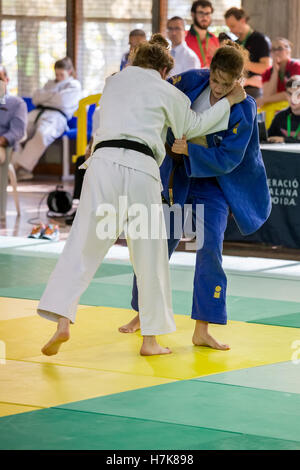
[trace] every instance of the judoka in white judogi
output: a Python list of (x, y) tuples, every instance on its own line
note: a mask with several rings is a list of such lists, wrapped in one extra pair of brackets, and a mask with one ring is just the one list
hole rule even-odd
[(51, 110), (46, 110), (38, 117), (42, 109), (35, 109), (28, 113), (27, 139), (23, 149), (13, 155), (13, 163), (22, 167), (31, 172), (48, 146), (56, 139), (61, 136), (67, 128), (67, 122), (73, 115), (78, 106), (81, 95), (81, 86), (79, 81), (70, 76), (70, 77), (62, 81), (49, 80), (42, 89), (35, 91), (32, 98), (33, 103), (36, 107), (41, 106), (55, 108), (61, 111)]
[[(129, 208), (133, 203), (139, 203), (148, 208), (153, 204), (161, 205), (161, 185), (159, 167), (165, 155), (165, 140), (167, 128), (171, 127), (175, 136), (180, 139), (185, 134), (188, 139), (227, 128), (230, 111), (230, 105), (227, 99), (222, 100), (198, 117), (190, 108), (190, 100), (173, 86), (162, 79), (159, 71), (133, 66), (129, 66), (122, 71), (108, 78), (100, 102), (100, 125), (95, 138), (95, 143), (113, 139), (123, 139), (132, 140), (148, 145), (152, 150), (156, 159), (137, 151), (119, 148), (100, 148), (86, 162), (87, 170), (85, 176), (79, 205), (68, 240), (48, 283), (38, 306), (38, 313), (49, 320), (58, 321), (59, 316), (66, 317), (74, 324), (77, 305), (81, 294), (85, 291), (104, 257), (123, 229), (130, 216), (127, 208), (119, 210), (119, 198), (126, 196)], [(169, 333), (176, 330), (172, 312), (167, 243), (167, 239), (135, 239), (128, 235), (127, 242), (140, 293), (139, 305), (142, 335), (157, 335)], [(100, 219), (97, 215), (103, 204), (111, 204), (116, 210), (116, 216), (119, 221), (114, 237), (101, 240), (97, 237), (97, 225)]]

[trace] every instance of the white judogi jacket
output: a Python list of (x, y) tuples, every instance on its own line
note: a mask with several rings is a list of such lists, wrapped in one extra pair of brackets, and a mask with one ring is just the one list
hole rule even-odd
[(36, 106), (40, 105), (53, 107), (59, 109), (66, 114), (68, 121), (72, 117), (78, 106), (79, 101), (81, 97), (81, 83), (72, 77), (72, 76), (63, 81), (57, 82), (54, 80), (49, 80), (42, 89), (39, 89), (34, 92), (32, 99), (34, 105)]
[[(227, 129), (230, 113), (230, 106), (227, 99), (222, 99), (209, 109), (200, 115), (198, 115), (190, 109), (191, 103), (188, 97), (168, 82), (162, 79), (158, 71), (134, 66), (128, 66), (120, 72), (107, 78), (100, 102), (100, 126), (95, 135), (94, 146), (101, 141), (116, 139), (125, 139), (137, 141), (149, 146), (154, 153), (156, 162), (151, 157), (136, 152), (126, 159), (121, 155), (115, 157), (117, 163), (145, 172), (160, 180), (159, 169), (165, 155), (165, 142), (168, 126), (172, 129), (175, 138), (181, 138), (185, 134), (188, 140), (194, 137)], [(89, 158), (82, 167), (86, 168), (89, 164)]]

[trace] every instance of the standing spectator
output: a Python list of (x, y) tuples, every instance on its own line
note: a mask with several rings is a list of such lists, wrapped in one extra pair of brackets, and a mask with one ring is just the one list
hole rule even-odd
[(167, 25), (167, 29), (168, 37), (172, 44), (171, 54), (175, 61), (175, 67), (171, 70), (170, 75), (171, 76), (182, 73), (191, 69), (200, 69), (201, 67), (200, 61), (196, 53), (191, 49), (187, 45), (185, 41), (185, 21), (180, 17), (176, 16), (168, 20)]
[(129, 37), (129, 44), (130, 48), (128, 52), (124, 53), (121, 60), (120, 69), (121, 70), (129, 64), (129, 55), (132, 50), (142, 42), (146, 40), (146, 34), (143, 30), (139, 29), (135, 29), (130, 32)]
[(300, 93), (300, 75), (289, 78), (291, 79), (286, 84), (287, 89), (286, 94), (289, 103), (289, 107), (281, 111), (276, 114), (268, 131), (269, 141), (275, 143), (300, 143), (300, 101), (299, 97)]
[(6, 152), (5, 147), (9, 146), (13, 147), (25, 136), (27, 121), (27, 108), (25, 102), (20, 97), (12, 96), (7, 93), (7, 86), (9, 79), (7, 72), (4, 66), (0, 65), (0, 143), (0, 164), (4, 163), (6, 156)]
[(71, 59), (67, 57), (55, 62), (55, 79), (47, 82), (43, 88), (34, 92), (32, 100), (37, 109), (32, 110), (28, 116), (27, 136), (28, 138), (23, 149), (13, 155), (13, 160), (17, 173), (17, 178), (19, 181), (32, 179), (33, 175), (32, 171), (49, 145), (62, 135), (67, 128), (67, 122), (72, 116), (78, 106), (81, 94), (81, 86), (78, 80), (74, 79), (75, 71)]
[(262, 76), (263, 86), (263, 96), (257, 100), (257, 105), (262, 106), (268, 103), (286, 100), (286, 85), (290, 78), (295, 75), (300, 75), (300, 62), (296, 60), (291, 60), (291, 51), (292, 43), (287, 39), (278, 37), (272, 41), (272, 48), (271, 50), (273, 62), (273, 66), (268, 69)]
[(233, 34), (238, 37), (237, 42), (249, 51), (250, 59), (246, 65), (248, 76), (244, 84), (247, 93), (256, 99), (262, 96), (262, 74), (271, 66), (270, 49), (270, 41), (266, 36), (259, 32), (253, 30), (248, 23), (249, 17), (243, 9), (233, 7), (226, 11), (225, 15), (225, 20), (227, 25)]
[(210, 1), (206, 0), (199, 0), (192, 3), (191, 12), (193, 23), (186, 37), (186, 43), (198, 56), (201, 63), (201, 67), (209, 68), (213, 56), (216, 50), (219, 46), (219, 41), (217, 37), (208, 31), (208, 27), (210, 26), (212, 21), (211, 16), (214, 10)]

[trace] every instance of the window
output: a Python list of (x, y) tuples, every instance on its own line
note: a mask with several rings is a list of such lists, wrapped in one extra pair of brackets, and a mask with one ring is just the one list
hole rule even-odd
[(79, 49), (79, 59), (78, 76), (83, 86), (84, 92), (87, 94), (102, 92), (105, 82), (105, 78), (115, 72), (119, 71), (122, 55), (129, 50), (128, 39), (130, 31), (134, 29), (144, 29), (148, 39), (151, 35), (152, 23), (152, 0), (84, 0), (83, 5), (83, 13), (84, 17), (82, 38)]

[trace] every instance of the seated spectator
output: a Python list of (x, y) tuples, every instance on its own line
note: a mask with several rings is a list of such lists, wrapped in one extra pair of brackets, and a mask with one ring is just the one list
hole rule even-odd
[(129, 64), (129, 56), (131, 51), (142, 42), (146, 40), (146, 34), (143, 30), (139, 29), (135, 29), (130, 32), (129, 37), (129, 44), (130, 48), (128, 52), (124, 53), (121, 60), (120, 69), (121, 70)]
[(300, 62), (291, 59), (291, 48), (292, 44), (289, 40), (282, 38), (277, 38), (272, 41), (272, 47), (271, 52), (273, 60), (273, 66), (268, 69), (262, 76), (263, 86), (263, 96), (257, 100), (257, 105), (262, 106), (268, 103), (286, 100), (286, 83), (293, 75), (300, 75)]
[(268, 131), (268, 141), (278, 143), (300, 143), (300, 74), (289, 79), (286, 85), (286, 95), (290, 106), (276, 114)]
[(168, 20), (167, 25), (167, 31), (168, 37), (172, 44), (171, 54), (174, 58), (175, 62), (175, 66), (171, 71), (169, 75), (170, 77), (174, 75), (180, 74), (191, 69), (200, 69), (201, 67), (200, 61), (196, 53), (191, 49), (187, 45), (185, 41), (185, 21), (180, 17), (176, 16)]
[(247, 77), (244, 84), (246, 93), (256, 99), (262, 96), (263, 92), (262, 87), (262, 74), (271, 66), (270, 49), (270, 43), (269, 38), (259, 32), (252, 29), (248, 23), (250, 18), (242, 8), (241, 9), (233, 7), (226, 11), (224, 16), (227, 25), (232, 33), (238, 38), (237, 42), (248, 50), (250, 58), (246, 65)]
[(33, 179), (32, 171), (47, 148), (54, 140), (60, 137), (67, 128), (67, 122), (72, 116), (77, 108), (81, 95), (81, 86), (78, 80), (74, 78), (75, 73), (71, 59), (67, 57), (55, 62), (55, 80), (49, 80), (43, 88), (34, 92), (32, 100), (37, 109), (32, 110), (28, 115), (27, 138), (23, 149), (14, 153), (13, 160), (17, 173), (17, 178), (19, 181)]
[(7, 72), (4, 66), (0, 65), (0, 143), (0, 164), (4, 163), (6, 156), (6, 152), (5, 147), (9, 146), (15, 148), (17, 144), (25, 135), (27, 122), (27, 109), (26, 104), (20, 97), (12, 96), (7, 93), (7, 86), (9, 79)]

